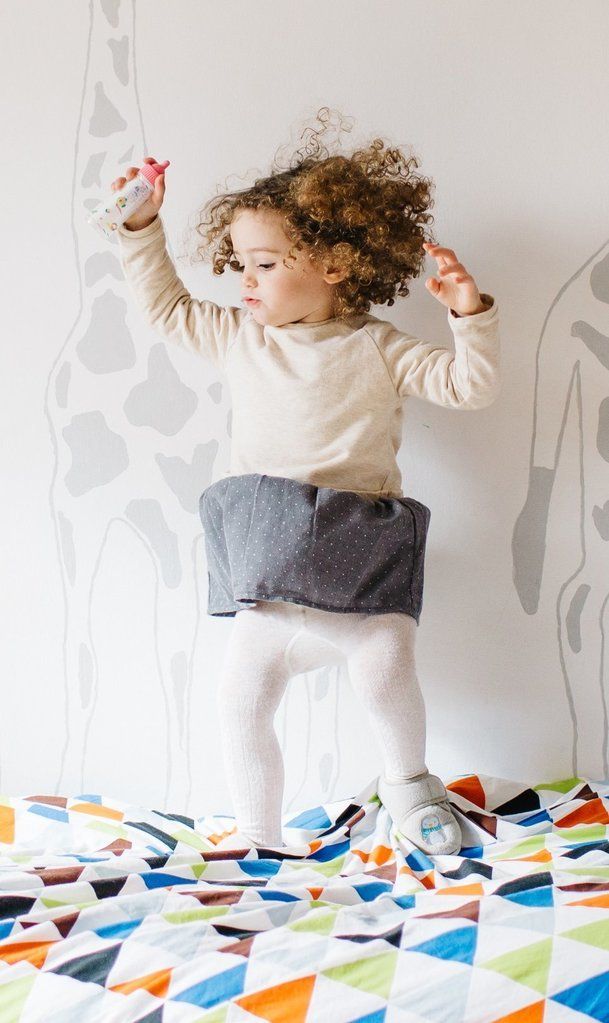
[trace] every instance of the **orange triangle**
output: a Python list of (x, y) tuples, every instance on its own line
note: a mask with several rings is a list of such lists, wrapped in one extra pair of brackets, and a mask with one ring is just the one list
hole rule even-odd
[(271, 1023), (283, 1023), (288, 1020), (292, 1023), (305, 1023), (309, 1012), (309, 1006), (315, 983), (316, 975), (310, 975), (302, 978), (273, 986), (245, 996), (233, 999), (235, 1003), (256, 1016)]
[(51, 941), (43, 942), (38, 941), (34, 942), (21, 942), (8, 945), (4, 945), (0, 947), (0, 958), (9, 964), (23, 961), (27, 961), (39, 969), (44, 965), (48, 949), (56, 944), (56, 941)]
[(474, 883), (473, 884), (452, 886), (445, 888), (437, 888), (437, 894), (455, 895), (459, 896), (466, 895), (483, 895), (484, 891), (481, 883)]
[(602, 895), (594, 896), (566, 903), (566, 905), (571, 905), (596, 906), (609, 908), (609, 894), (604, 894)]
[(319, 900), (320, 896), (324, 889), (324, 886), (320, 886), (318, 887), (308, 887), (307, 889), (311, 895), (313, 900)]
[(550, 851), (546, 849), (543, 849), (538, 852), (529, 856), (519, 857), (509, 858), (519, 862), (546, 862), (553, 859)]
[(74, 812), (85, 813), (100, 817), (108, 818), (112, 820), (122, 821), (124, 816), (122, 812), (96, 803), (83, 802), (74, 805), (68, 808), (68, 812)]
[(8, 844), (13, 844), (15, 835), (15, 812), (13, 807), (9, 806), (0, 806), (0, 842)]
[(352, 848), (351, 852), (359, 856), (363, 863), (373, 862), (379, 865), (383, 865), (394, 857), (393, 849), (384, 845), (380, 844), (374, 846), (372, 850), (368, 853), (357, 848)]
[(485, 793), (477, 775), (473, 775), (465, 778), (458, 779), (446, 786), (447, 789), (461, 795), (475, 805), (479, 806), (481, 809), (485, 809)]
[(542, 1000), (525, 1007), (510, 1014), (496, 1019), (494, 1023), (543, 1023), (544, 1013), (546, 1002), (546, 998)]
[(157, 971), (147, 975), (125, 982), (111, 986), (109, 990), (126, 995), (138, 990), (146, 990), (152, 995), (161, 998), (166, 998), (171, 978), (174, 968), (170, 968)]
[(554, 821), (555, 827), (566, 828), (577, 824), (590, 823), (609, 824), (609, 815), (600, 798), (589, 800), (586, 801), (570, 814), (564, 817)]

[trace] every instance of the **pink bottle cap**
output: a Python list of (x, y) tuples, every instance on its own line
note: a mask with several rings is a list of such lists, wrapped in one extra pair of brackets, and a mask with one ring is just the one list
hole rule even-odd
[(147, 163), (143, 164), (138, 173), (148, 181), (153, 187), (158, 176), (164, 173), (166, 167), (170, 166), (170, 161), (164, 161), (163, 163), (153, 163), (151, 164)]

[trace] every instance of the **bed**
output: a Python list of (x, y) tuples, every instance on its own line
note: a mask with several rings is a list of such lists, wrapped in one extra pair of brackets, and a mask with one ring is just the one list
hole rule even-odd
[(353, 798), (315, 806), (284, 818), (285, 849), (217, 851), (215, 844), (235, 827), (229, 816), (189, 817), (128, 804), (97, 794), (0, 796), (0, 1023), (132, 1023), (220, 1023), (238, 1021), (362, 1023), (582, 1023), (609, 1018), (609, 785), (578, 777), (531, 785), (481, 774), (444, 778), (466, 842), (458, 855), (430, 858), (401, 839), (376, 793), (376, 779)]

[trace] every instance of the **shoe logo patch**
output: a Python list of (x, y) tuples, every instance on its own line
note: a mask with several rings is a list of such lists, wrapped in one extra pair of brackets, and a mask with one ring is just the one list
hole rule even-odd
[(445, 841), (447, 837), (443, 827), (437, 815), (432, 813), (421, 820), (421, 832), (423, 839), (431, 844), (439, 844)]

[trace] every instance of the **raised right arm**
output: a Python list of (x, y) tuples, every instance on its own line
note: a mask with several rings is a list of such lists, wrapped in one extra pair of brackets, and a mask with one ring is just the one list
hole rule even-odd
[(236, 336), (244, 318), (249, 315), (246, 308), (230, 306), (224, 307), (208, 300), (198, 300), (192, 297), (177, 274), (166, 247), (166, 238), (161, 218), (158, 214), (151, 223), (135, 231), (121, 224), (117, 229), (120, 258), (125, 277), (137, 304), (146, 321), (168, 341), (185, 347), (197, 355), (209, 358), (218, 369), (222, 370), (229, 345)]

